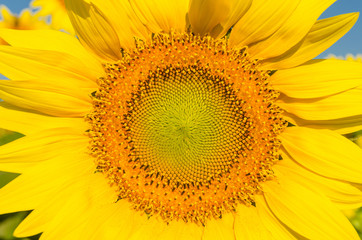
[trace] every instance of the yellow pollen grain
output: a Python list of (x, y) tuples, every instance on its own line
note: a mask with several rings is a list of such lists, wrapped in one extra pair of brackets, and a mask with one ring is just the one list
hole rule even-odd
[(215, 40), (210, 37), (200, 37), (185, 33), (181, 35), (175, 34), (157, 34), (149, 44), (138, 40), (136, 49), (130, 53), (122, 52), (124, 57), (116, 63), (104, 64), (105, 76), (99, 79), (99, 90), (93, 94), (93, 112), (87, 116), (90, 127), (89, 135), (91, 139), (90, 149), (96, 160), (97, 170), (102, 173), (116, 189), (120, 200), (130, 202), (135, 210), (160, 218), (167, 222), (179, 220), (201, 224), (212, 218), (221, 218), (224, 213), (234, 211), (238, 204), (254, 205), (254, 195), (261, 192), (260, 183), (273, 178), (272, 167), (279, 158), (278, 152), (280, 143), (277, 137), (285, 127), (285, 122), (281, 117), (281, 111), (274, 103), (278, 94), (268, 86), (269, 73), (258, 69), (258, 63), (249, 58), (245, 49), (230, 49), (226, 40)]

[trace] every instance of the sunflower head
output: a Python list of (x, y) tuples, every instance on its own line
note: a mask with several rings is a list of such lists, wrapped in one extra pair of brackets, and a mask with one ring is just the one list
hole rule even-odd
[[(40, 16), (36, 14), (33, 14), (30, 9), (25, 9), (17, 16), (11, 13), (11, 11), (4, 5), (0, 5), (0, 12), (1, 16), (0, 25), (0, 29), (3, 28), (11, 29), (26, 30), (44, 29), (48, 29), (51, 27), (44, 21), (39, 19)], [(0, 39), (0, 44), (6, 44), (5, 40)]]
[(75, 33), (66, 11), (64, 0), (32, 0), (31, 3), (31, 7), (37, 9), (37, 14), (42, 17), (47, 17), (51, 16), (51, 22), (50, 24), (52, 28), (58, 30), (62, 30), (74, 35)]
[(23, 30), (47, 29), (51, 28), (50, 27), (45, 21), (39, 19), (40, 16), (37, 14), (33, 14), (30, 9), (25, 9), (17, 16), (11, 13), (11, 12), (5, 5), (1, 5), (0, 8), (1, 15), (2, 19), (0, 22), (0, 28), (14, 29)]
[[(362, 150), (341, 135), (361, 129), (361, 83), (362, 75), (360, 63), (337, 60), (311, 60), (343, 35), (357, 19), (357, 14), (346, 14), (317, 21), (319, 15), (334, 1), (227, 1), (219, 0), (135, 1), (65, 0), (65, 7), (77, 37), (57, 31), (26, 31), (0, 30), (0, 34), (11, 46), (0, 46), (0, 70), (12, 80), (0, 82), (1, 127), (23, 133), (27, 136), (0, 148), (0, 169), (25, 173), (0, 190), (0, 213), (19, 210), (35, 209), (15, 232), (18, 237), (44, 232), (43, 239), (192, 239), (356, 239), (357, 235), (340, 210), (359, 207), (362, 203), (362, 170), (361, 166)], [(64, 221), (66, 215), (73, 221)], [(40, 219), (48, 224), (39, 225)]]
[(136, 209), (146, 213), (160, 215), (167, 223), (173, 219), (204, 223), (209, 217), (220, 218), (223, 212), (235, 210), (237, 204), (254, 205), (254, 194), (261, 192), (260, 182), (273, 178), (272, 166), (279, 158), (278, 150), (280, 143), (277, 137), (286, 125), (280, 114), (281, 110), (273, 104), (278, 94), (268, 86), (269, 72), (258, 70), (258, 62), (250, 59), (245, 49), (239, 50), (230, 49), (225, 39), (216, 41), (209, 37), (198, 37), (189, 33), (181, 34), (157, 34), (150, 43), (139, 41), (136, 48), (117, 63), (104, 64), (105, 76), (99, 79), (100, 89), (94, 93), (93, 112), (87, 117), (90, 124), (91, 151), (96, 158), (97, 170), (104, 173), (112, 185), (117, 185), (119, 198), (130, 201)]
[(362, 54), (352, 55), (354, 54), (347, 54), (345, 57), (341, 56), (337, 56), (333, 54), (329, 54), (327, 57), (327, 58), (334, 59), (344, 59), (348, 61), (362, 62)]

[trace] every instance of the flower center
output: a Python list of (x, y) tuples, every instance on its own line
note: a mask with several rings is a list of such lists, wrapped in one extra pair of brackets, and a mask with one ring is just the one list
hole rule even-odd
[(112, 186), (116, 186), (119, 199), (126, 200), (132, 203), (134, 209), (155, 217), (161, 217), (164, 221), (181, 220), (203, 225), (209, 218), (220, 218), (226, 212), (235, 210), (237, 204), (254, 205), (254, 195), (261, 192), (260, 183), (273, 177), (272, 166), (278, 159), (279, 142), (276, 138), (286, 125), (280, 115), (280, 111), (273, 103), (278, 94), (268, 87), (268, 73), (258, 70), (257, 62), (250, 60), (245, 51), (229, 49), (226, 40), (215, 40), (209, 37), (200, 38), (190, 35), (161, 34), (155, 36), (150, 44), (138, 41), (136, 49), (130, 53), (123, 52), (124, 58), (118, 62), (105, 65), (105, 76), (99, 80), (99, 90), (94, 95), (93, 112), (87, 117), (90, 123), (91, 151), (96, 160), (97, 170), (103, 173)]
[(172, 185), (186, 184), (207, 184), (211, 179), (222, 173), (226, 173), (239, 158), (244, 147), (243, 142), (248, 136), (250, 124), (242, 110), (242, 104), (237, 98), (230, 85), (223, 80), (212, 75), (206, 70), (195, 66), (187, 66), (180, 68), (168, 67), (150, 73), (146, 81), (139, 85), (135, 95), (129, 103), (129, 110), (127, 114), (127, 120), (123, 124), (127, 137), (131, 140), (130, 145), (135, 149), (133, 153), (140, 165), (169, 179)]

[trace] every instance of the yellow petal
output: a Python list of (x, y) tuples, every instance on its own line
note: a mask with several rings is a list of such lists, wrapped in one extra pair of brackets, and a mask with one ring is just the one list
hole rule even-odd
[[(203, 234), (204, 227), (199, 226), (193, 223), (186, 223), (181, 220), (182, 221), (172, 222), (165, 227), (163, 229), (158, 236), (157, 240), (182, 240), (197, 239), (201, 239)], [(207, 239), (209, 238), (204, 238)]]
[[(62, 234), (62, 240), (78, 240), (83, 238), (85, 230), (83, 229), (85, 228), (80, 227), (78, 228), (72, 229), (74, 230), (66, 234)], [(88, 215), (89, 214), (85, 214), (81, 216), (86, 216), (87, 218)], [(53, 239), (49, 239), (47, 240), (51, 240)], [(91, 216), (88, 217), (89, 219)], [(43, 239), (46, 240), (48, 239)]]
[(163, 221), (154, 217), (149, 218), (141, 220), (139, 224), (135, 225), (135, 221), (133, 228), (133, 233), (129, 234), (127, 238), (123, 235), (122, 236), (123, 238), (119, 237), (118, 239), (127, 239), (132, 240), (143, 239), (147, 238), (151, 236), (158, 240), (178, 240), (199, 239), (203, 239), (203, 232), (204, 228), (203, 226), (199, 226), (193, 223), (186, 223), (181, 220), (179, 221), (172, 221), (167, 224)]
[(260, 221), (270, 233), (276, 240), (283, 240), (283, 239), (287, 240), (296, 239), (298, 238), (296, 234), (290, 232), (275, 216), (271, 211), (266, 202), (264, 196), (259, 195), (255, 195), (255, 199), (258, 213)]
[(51, 15), (51, 21), (50, 26), (51, 24), (52, 29), (59, 30), (64, 30), (74, 36), (75, 34), (73, 27), (70, 21), (65, 8), (64, 1), (52, 0), (34, 0), (29, 3), (32, 8), (36, 8), (36, 15), (42, 19), (47, 17), (47, 16)]
[(231, 46), (243, 47), (244, 46), (250, 46), (271, 36), (290, 16), (294, 12), (300, 1), (300, 0), (269, 1), (262, 0), (254, 0), (249, 10), (237, 23), (233, 28), (230, 35), (229, 41)]
[(357, 20), (359, 13), (348, 13), (350, 14), (345, 14), (326, 19), (320, 20), (315, 23), (304, 39), (295, 46), (288, 51), (283, 54), (279, 56), (263, 60), (261, 63), (262, 68), (269, 69), (283, 69), (292, 67), (297, 66), (317, 56), (332, 45), (350, 30)]
[[(84, 232), (83, 227), (89, 219), (94, 219), (96, 213), (101, 212), (100, 208), (107, 204), (114, 204), (117, 198), (115, 191), (111, 188), (102, 174), (94, 174), (90, 173), (85, 175), (64, 187), (54, 194), (45, 202), (37, 207), (18, 227), (13, 234), (18, 237), (24, 237), (33, 235), (43, 231), (42, 239), (66, 239), (65, 235), (72, 234), (80, 229), (83, 230), (82, 238), (84, 238)], [(95, 227), (94, 226), (87, 228), (87, 232)], [(51, 231), (46, 230), (51, 229)]]
[[(0, 147), (0, 170), (5, 171), (16, 172), (20, 173), (36, 164), (53, 158), (60, 154), (61, 152), (72, 151), (83, 148), (84, 150), (88, 145), (88, 140), (78, 129), (62, 128), (58, 128), (56, 129), (50, 129), (17, 139)], [(16, 168), (18, 164), (20, 166)]]
[(252, 206), (248, 207), (243, 204), (240, 204), (237, 209), (235, 220), (235, 235), (237, 239), (253, 240), (253, 239), (257, 240), (268, 239), (273, 239), (268, 229), (263, 225), (256, 207)]
[(220, 219), (212, 219), (208, 221), (207, 222), (204, 231), (203, 238), (206, 239), (233, 239), (234, 237), (234, 223), (235, 219), (234, 214), (230, 213), (226, 214), (223, 214), (222, 218)]
[(0, 170), (4, 172), (15, 173), (21, 173), (27, 171), (27, 170), (32, 168), (37, 163), (32, 163), (26, 162), (28, 163), (20, 162), (11, 162), (7, 163), (0, 163)]
[(167, 231), (167, 226), (164, 221), (158, 219), (152, 218), (148, 219), (144, 219), (140, 226), (141, 227), (137, 226), (137, 230), (130, 234), (129, 235), (128, 240), (135, 240), (144, 239), (148, 237), (149, 236), (155, 236), (155, 238), (162, 235), (163, 232)]
[[(86, 239), (108, 239), (101, 236), (97, 238), (96, 234), (97, 230), (102, 235), (103, 231), (110, 234), (113, 234), (118, 232), (125, 235), (109, 239), (127, 239), (126, 235), (135, 230), (146, 218), (146, 217), (134, 212), (128, 201), (117, 201), (118, 197), (115, 189), (110, 186), (107, 179), (100, 173), (93, 174), (93, 173), (82, 179), (83, 185), (76, 191), (83, 195), (81, 197), (86, 199), (89, 204), (87, 210), (87, 215), (75, 216), (73, 221), (66, 221), (70, 216), (66, 213), (57, 220), (53, 221), (53, 226), (57, 229), (54, 231), (49, 231), (49, 239), (55, 239), (58, 234), (63, 234), (67, 228), (71, 228), (74, 221), (76, 228), (79, 223), (79, 228), (84, 229), (82, 233), (82, 238)], [(59, 225), (63, 225), (63, 228), (56, 227)], [(59, 224), (58, 221), (62, 221), (64, 224)], [(113, 228), (113, 231), (108, 231)]]
[(243, 1), (231, 0), (233, 1), (213, 0), (191, 0), (189, 7), (188, 17), (192, 28), (192, 31), (197, 34), (204, 35), (209, 34), (216, 39), (217, 36), (222, 37), (221, 33), (226, 33), (240, 18), (249, 8), (251, 4), (250, 0)]
[(220, 25), (217, 25), (210, 33), (211, 36), (215, 38), (220, 38), (224, 37), (231, 28), (245, 15), (247, 11), (249, 11), (252, 4), (253, 0), (246, 0), (242, 1), (238, 0), (230, 0), (231, 4), (231, 8), (225, 21), (221, 22), (220, 21)]
[(143, 23), (151, 32), (156, 33), (161, 31), (168, 32), (172, 29), (176, 30), (178, 32), (184, 32), (186, 25), (186, 16), (188, 8), (189, 2), (188, 0), (173, 1), (163, 0), (156, 0), (152, 1), (146, 0), (130, 0), (131, 5)]
[(63, 82), (46, 80), (42, 79), (18, 80), (16, 79), (11, 81), (7, 80), (0, 81), (0, 89), (7, 89), (11, 88), (24, 89), (31, 89), (52, 92), (71, 96), (87, 102), (92, 102), (90, 97), (91, 93), (97, 90), (97, 86), (95, 82), (89, 81), (84, 82), (77, 79), (72, 79), (71, 84), (66, 84)]
[(83, 64), (88, 67), (88, 71), (92, 72), (94, 76), (99, 76), (99, 74), (103, 73), (103, 69), (98, 59), (94, 55), (89, 53), (80, 43), (78, 39), (68, 34), (64, 33), (60, 31), (48, 30), (29, 30), (25, 31), (9, 29), (0, 29), (0, 37), (7, 41), (11, 45), (15, 47), (36, 49), (41, 50), (55, 51), (68, 54), (79, 59), (79, 62)]
[(323, 11), (331, 5), (336, 0), (321, 0), (317, 1), (313, 0), (302, 0), (289, 18), (284, 22), (280, 26), (273, 35), (262, 41), (256, 43), (250, 47), (248, 51), (253, 57), (261, 59), (266, 59), (278, 56), (284, 53), (293, 47), (305, 37), (319, 17)]
[(297, 126), (306, 127), (317, 129), (329, 129), (335, 131), (340, 134), (345, 134), (352, 133), (358, 131), (362, 129), (362, 115), (360, 115), (349, 117), (337, 119), (325, 120), (306, 120), (298, 117), (292, 114), (284, 112), (283, 114), (283, 118)]
[(24, 30), (37, 29), (50, 29), (50, 25), (46, 23), (45, 19), (40, 19), (38, 14), (37, 13), (33, 14), (32, 10), (28, 9), (24, 9), (16, 16), (12, 26), (8, 26), (8, 28), (20, 29)]
[(59, 151), (57, 157), (48, 161), (44, 161), (29, 169), (7, 185), (0, 189), (0, 214), (34, 209), (41, 205), (62, 189), (81, 179), (86, 175), (93, 174), (94, 168), (89, 155), (81, 151), (63, 152)]
[(83, 118), (67, 118), (53, 117), (45, 115), (33, 113), (25, 110), (26, 109), (19, 109), (15, 108), (4, 102), (0, 102), (0, 127), (27, 135), (46, 129), (68, 127), (81, 131), (85, 132), (88, 127), (86, 123)]
[[(13, 14), (5, 5), (0, 5), (0, 14), (1, 18), (0, 23), (0, 28), (11, 28), (15, 27), (18, 20), (18, 17)], [(0, 45), (7, 44), (8, 44), (5, 40), (0, 37)]]
[(348, 183), (337, 180), (326, 178), (320, 175), (308, 170), (289, 158), (286, 154), (282, 154), (283, 160), (278, 162), (278, 163), (274, 168), (281, 172), (289, 178), (298, 183), (317, 193), (322, 194), (330, 199), (340, 209), (353, 209), (360, 207), (362, 204), (362, 192), (357, 188)]
[(263, 196), (257, 195), (255, 197), (255, 202), (256, 206), (246, 206), (242, 204), (239, 205), (236, 211), (235, 222), (234, 226), (236, 239), (251, 240), (263, 240), (267, 239), (274, 240), (288, 240), (295, 239), (293, 236), (275, 217), (267, 206)]
[(188, 16), (193, 32), (197, 34), (204, 35), (211, 32), (219, 23), (225, 21), (227, 18), (228, 13), (231, 9), (230, 10), (230, 5), (228, 2), (219, 0), (191, 0), (190, 2)]
[[(124, 239), (131, 240), (134, 233), (135, 235), (139, 229), (144, 223), (148, 221), (145, 215), (142, 216), (137, 212), (133, 210), (130, 204), (127, 200), (121, 200), (116, 203), (109, 204), (99, 207), (98, 211), (94, 213), (92, 217), (86, 221), (85, 230), (82, 237), (87, 240), (110, 239)], [(146, 235), (148, 236), (143, 236), (137, 239), (145, 239), (155, 235)]]
[(326, 60), (312, 60), (298, 67), (282, 70), (280, 70), (273, 74), (270, 80), (273, 87), (275, 89), (290, 97), (297, 98), (315, 98), (322, 97), (342, 92), (358, 86), (362, 85), (362, 63), (331, 59)]
[[(45, 225), (46, 227), (42, 234), (42, 239), (47, 240), (58, 239), (62, 239), (69, 234), (72, 235), (72, 233), (83, 226), (85, 221), (89, 218), (94, 217), (88, 212), (94, 210), (89, 208), (88, 199), (84, 196), (77, 196), (80, 194), (72, 194), (70, 191), (66, 197), (64, 194), (63, 198), (67, 200), (59, 207), (58, 212), (53, 220)], [(13, 236), (20, 237), (28, 236), (26, 235), (19, 231), (15, 231)], [(71, 239), (81, 239), (84, 237), (78, 238), (74, 238), (77, 237), (73, 235)], [(83, 219), (83, 222), (79, 221)], [(83, 232), (85, 231), (83, 228)]]
[(362, 149), (346, 138), (330, 130), (316, 130), (303, 127), (288, 127), (280, 136), (282, 141), (282, 145), (293, 159), (303, 166), (312, 171), (329, 178), (333, 178), (357, 183), (362, 183)]
[(14, 236), (18, 237), (19, 238), (36, 235), (44, 231), (50, 220), (53, 218), (56, 211), (57, 210), (62, 207), (63, 202), (61, 201), (52, 201), (48, 202), (45, 202), (36, 209), (31, 212), (19, 225), (14, 232)]
[(17, 18), (11, 12), (5, 5), (1, 5), (0, 8), (0, 14), (2, 17), (2, 21), (0, 21), (0, 27), (3, 28), (7, 28), (11, 26), (14, 26), (14, 24)]
[(20, 107), (55, 116), (64, 117), (83, 117), (91, 110), (91, 101), (86, 98), (84, 92), (82, 97), (76, 96), (71, 96), (72, 93), (59, 92), (57, 88), (53, 89), (50, 88), (46, 89), (42, 89), (37, 85), (30, 84), (26, 81), (25, 82), (10, 81), (4, 80), (0, 82), (0, 98), (10, 104)]
[(99, 0), (90, 0), (101, 12), (106, 13), (107, 18), (109, 22), (112, 26), (118, 36), (122, 47), (126, 48), (130, 48), (134, 46), (134, 36), (143, 39), (149, 39), (150, 33), (141, 21), (132, 8), (130, 1), (108, 0), (109, 1)]
[[(41, 237), (46, 239), (48, 234), (45, 234), (49, 232), (53, 233), (57, 228), (53, 226), (52, 231), (46, 231), (52, 224), (53, 222), (57, 220), (58, 227), (62, 227), (66, 224), (58, 220), (61, 215), (65, 221), (66, 218), (68, 221), (72, 221), (72, 224), (67, 228), (70, 230), (72, 226), (75, 227), (75, 221), (73, 220), (75, 216), (79, 218), (83, 215), (86, 215), (88, 209), (87, 208), (89, 205), (87, 198), (82, 198), (82, 195), (77, 192), (77, 187), (75, 186), (80, 184), (76, 182), (70, 186), (72, 187), (64, 187), (49, 198), (40, 205), (27, 216), (19, 225), (14, 232), (14, 236), (21, 238), (35, 235), (42, 232), (46, 235)], [(69, 215), (65, 216), (59, 213), (63, 213), (67, 210)], [(74, 205), (74, 207), (69, 207), (70, 204)], [(62, 236), (56, 236), (59, 238)]]
[[(91, 3), (89, 4), (82, 0), (65, 0), (66, 8), (67, 8), (69, 17), (76, 32), (82, 44), (92, 51), (98, 56), (103, 59), (109, 61), (115, 61), (121, 58), (121, 54), (120, 50), (121, 48), (120, 41), (117, 34), (110, 23), (106, 17), (95, 5)], [(123, 47), (129, 47), (128, 44)]]
[[(7, 46), (0, 46), (0, 73), (11, 79), (44, 79), (49, 78), (49, 80), (62, 82), (66, 85), (74, 79), (85, 82), (90, 82), (95, 81), (100, 75), (94, 75), (94, 72), (88, 66), (83, 64), (79, 59), (68, 54), (53, 51), (41, 50)], [(88, 83), (93, 86), (94, 86), (94, 83)]]
[(288, 112), (293, 114), (301, 118), (309, 120), (326, 120), (344, 118), (361, 115), (362, 111), (362, 86), (344, 92), (326, 97), (321, 98), (303, 99), (291, 98), (284, 96), (280, 97), (280, 99), (276, 102), (279, 106)]
[[(71, 232), (75, 229), (81, 227), (84, 222), (87, 220), (86, 216), (91, 217), (90, 213), (95, 211), (91, 206), (89, 199), (90, 197), (90, 193), (86, 194), (85, 195), (86, 191), (82, 191), (88, 187), (83, 182), (74, 182), (72, 186), (67, 189), (61, 189), (61, 193), (59, 196), (49, 200), (50, 201), (55, 200), (62, 203), (58, 209), (54, 209), (53, 217), (50, 221), (46, 223), (46, 228), (43, 234), (42, 233), (42, 238), (47, 239), (63, 239), (63, 236)], [(26, 235), (17, 228), (13, 235), (19, 237), (24, 237), (28, 235)], [(83, 220), (83, 223), (79, 221), (79, 220)]]
[(327, 198), (312, 191), (296, 183), (284, 175), (277, 171), (276, 172), (278, 182), (270, 181), (263, 183), (264, 194), (268, 205), (277, 218), (281, 221), (288, 227), (308, 239), (359, 239), (358, 235), (348, 220)]

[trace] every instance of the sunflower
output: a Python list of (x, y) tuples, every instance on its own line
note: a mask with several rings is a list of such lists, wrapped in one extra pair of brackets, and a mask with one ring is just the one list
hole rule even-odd
[(31, 2), (31, 6), (35, 8), (39, 8), (38, 15), (44, 17), (51, 16), (51, 27), (57, 30), (64, 30), (69, 33), (74, 34), (75, 34), (74, 30), (70, 21), (68, 17), (67, 12), (65, 6), (64, 0), (34, 0)]
[(337, 56), (333, 54), (329, 54), (327, 57), (327, 58), (334, 59), (344, 59), (348, 61), (351, 61), (362, 62), (362, 54), (352, 55), (354, 54), (347, 54), (345, 57), (341, 56)]
[(358, 19), (358, 12), (317, 20), (321, 13), (332, 4), (334, 0), (278, 1), (226, 1), (222, 0), (132, 1), (69, 0), (64, 3), (78, 38), (58, 31), (47, 30), (29, 31), (1, 30), (0, 34), (11, 46), (0, 46), (0, 70), (12, 81), (1, 81), (0, 127), (26, 135), (1, 147), (0, 170), (22, 174), (0, 190), (0, 213), (34, 210), (15, 230), (15, 236), (23, 237), (42, 233), (41, 239), (358, 239), (358, 235), (341, 210), (360, 208), (362, 201), (362, 150), (342, 135), (360, 130), (362, 125), (362, 63), (332, 59), (326, 60), (312, 60), (346, 33)]
[[(34, 14), (29, 10), (31, 9), (25, 9), (17, 16), (12, 13), (11, 12), (5, 5), (0, 5), (0, 11), (1, 17), (0, 24), (0, 28), (18, 29), (25, 30), (45, 29), (49, 29), (50, 27), (45, 21), (39, 20), (39, 15), (35, 14)], [(0, 44), (6, 44), (6, 42), (0, 38)]]

